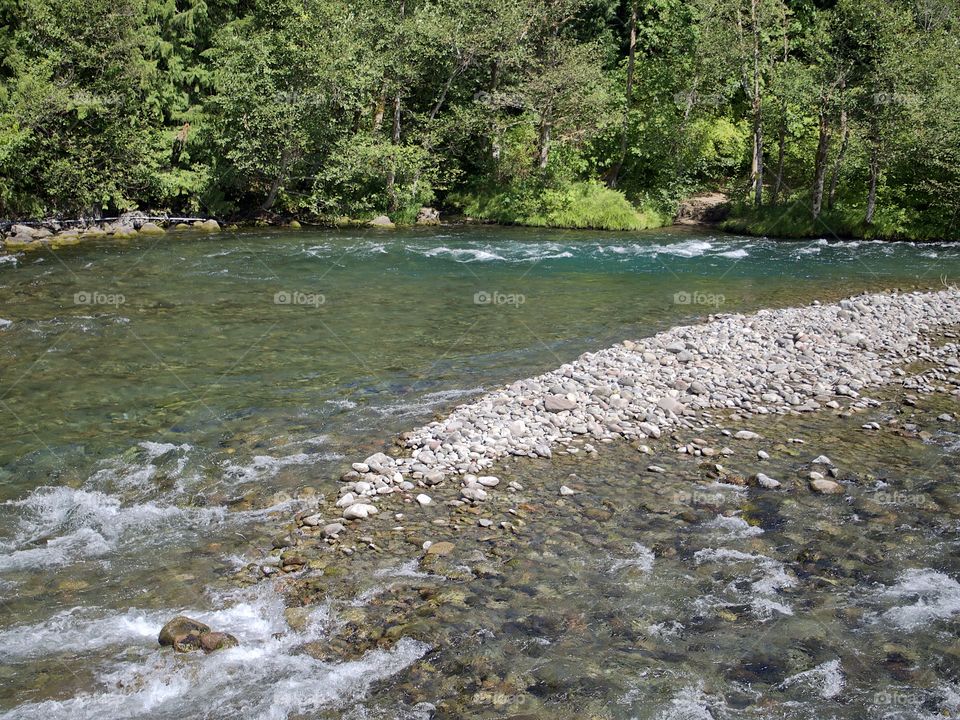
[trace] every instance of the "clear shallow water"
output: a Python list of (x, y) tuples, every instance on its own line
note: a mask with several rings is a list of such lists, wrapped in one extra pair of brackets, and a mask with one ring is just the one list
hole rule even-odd
[[(939, 276), (957, 277), (960, 249), (954, 246), (812, 241), (788, 243), (679, 231), (637, 234), (540, 231), (483, 227), (399, 232), (265, 232), (142, 239), (121, 247), (107, 243), (3, 262), (0, 271), (0, 337), (0, 590), (3, 600), (0, 630), (11, 653), (0, 669), (8, 687), (0, 700), (15, 716), (29, 716), (25, 702), (63, 701), (93, 687), (114, 686), (111, 672), (169, 662), (153, 645), (158, 624), (181, 607), (209, 613), (230, 611), (230, 577), (250, 543), (287, 516), (310, 491), (329, 492), (344, 463), (383, 447), (389, 438), (489, 386), (552, 368), (586, 350), (716, 313), (837, 297), (868, 288), (938, 284)], [(116, 715), (183, 715), (183, 708), (152, 691), (141, 697), (127, 687), (116, 699)], [(45, 646), (66, 632), (70, 672), (64, 677), (62, 658), (44, 667)], [(252, 615), (267, 625), (280, 622), (275, 606), (263, 600)], [(37, 710), (50, 716), (83, 716), (80, 703)], [(695, 565), (715, 568), (739, 560), (706, 553)], [(285, 659), (295, 650), (271, 648), (265, 630), (256, 640)], [(180, 682), (163, 669), (142, 682)], [(275, 678), (266, 671), (243, 682), (270, 683)], [(316, 680), (325, 670), (311, 666), (297, 670)], [(305, 699), (310, 711), (335, 701)], [(360, 697), (368, 688), (361, 684), (341, 696)], [(208, 692), (231, 701), (211, 679)], [(100, 697), (89, 713), (103, 713)], [(738, 559), (764, 568), (763, 560)]]

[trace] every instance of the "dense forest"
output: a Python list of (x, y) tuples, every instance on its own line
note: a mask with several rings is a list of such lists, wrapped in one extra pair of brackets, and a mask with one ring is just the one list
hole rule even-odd
[(22, 218), (56, 215), (95, 216), (135, 209), (248, 218), (366, 219), (383, 212), (399, 222), (412, 221), (421, 205), (436, 205), (490, 221), (635, 229), (670, 221), (680, 199), (702, 190), (724, 190), (733, 200), (732, 228), (781, 235), (826, 234), (924, 238), (956, 237), (960, 226), (960, 4), (954, 0), (0, 0), (0, 217)]

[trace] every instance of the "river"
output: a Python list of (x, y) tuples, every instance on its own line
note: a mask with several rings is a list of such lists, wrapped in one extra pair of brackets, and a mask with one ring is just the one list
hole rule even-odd
[[(392, 438), (490, 387), (551, 369), (586, 351), (719, 314), (835, 299), (865, 290), (937, 286), (960, 272), (960, 246), (833, 240), (792, 242), (730, 236), (687, 227), (635, 234), (466, 226), (392, 231), (249, 230), (215, 235), (173, 234), (0, 259), (0, 713), (9, 718), (200, 717), (530, 717), (665, 718), (942, 717), (960, 714), (960, 583), (956, 465), (960, 436), (933, 418), (958, 410), (942, 397), (919, 405), (931, 434), (863, 444), (859, 419), (824, 417), (770, 423), (878, 482), (864, 491), (893, 500), (876, 512), (787, 498), (774, 507), (727, 488), (695, 506), (692, 517), (657, 511), (665, 490), (630, 480), (636, 454), (628, 448), (604, 448), (599, 460), (514, 463), (514, 472), (528, 485), (580, 475), (611, 502), (632, 493), (636, 512), (612, 524), (553, 507), (496, 552), (504, 566), (471, 582), (417, 568), (415, 547), (352, 563), (348, 577), (291, 632), (277, 587), (236, 582), (252, 551), (318, 493), (331, 494), (349, 462), (386, 448)], [(173, 657), (155, 644), (159, 627), (180, 611), (238, 635), (241, 647), (202, 657)], [(329, 641), (352, 622), (404, 627), (396, 619), (434, 595), (448, 596), (426, 632), (337, 654)], [(793, 444), (771, 443), (775, 470), (790, 473), (800, 463)], [(668, 471), (697, 472), (678, 457)]]

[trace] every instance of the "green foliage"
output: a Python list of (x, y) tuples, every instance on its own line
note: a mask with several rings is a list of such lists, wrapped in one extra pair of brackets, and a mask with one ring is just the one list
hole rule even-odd
[[(724, 189), (740, 201), (755, 184), (754, 145), (764, 161), (760, 201), (775, 208), (741, 206), (735, 213), (739, 228), (777, 234), (821, 234), (826, 221), (840, 234), (891, 237), (956, 237), (960, 223), (960, 15), (956, 2), (764, 0), (430, 0), (0, 0), (0, 217), (113, 212), (135, 207), (218, 215), (304, 214), (362, 219), (381, 212), (411, 222), (421, 204), (458, 204), (477, 218), (545, 225), (630, 229), (669, 222), (669, 208), (694, 191)], [(817, 174), (823, 181), (823, 216), (811, 219)]]
[(595, 181), (573, 183), (558, 187), (544, 189), (534, 184), (515, 184), (505, 189), (458, 193), (448, 197), (449, 202), (462, 210), (468, 217), (507, 224), (565, 228), (582, 228), (606, 230), (638, 230), (661, 226), (668, 223), (670, 217), (649, 206), (638, 210), (621, 192), (610, 189)]

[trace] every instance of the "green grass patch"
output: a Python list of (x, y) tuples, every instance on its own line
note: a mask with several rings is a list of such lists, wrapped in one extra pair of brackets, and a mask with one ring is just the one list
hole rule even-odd
[(457, 192), (447, 197), (447, 202), (458, 208), (468, 217), (499, 223), (541, 227), (611, 230), (640, 230), (672, 224), (672, 216), (649, 205), (637, 208), (621, 192), (609, 189), (598, 181), (574, 182), (559, 188), (526, 188), (515, 185), (501, 189)]

